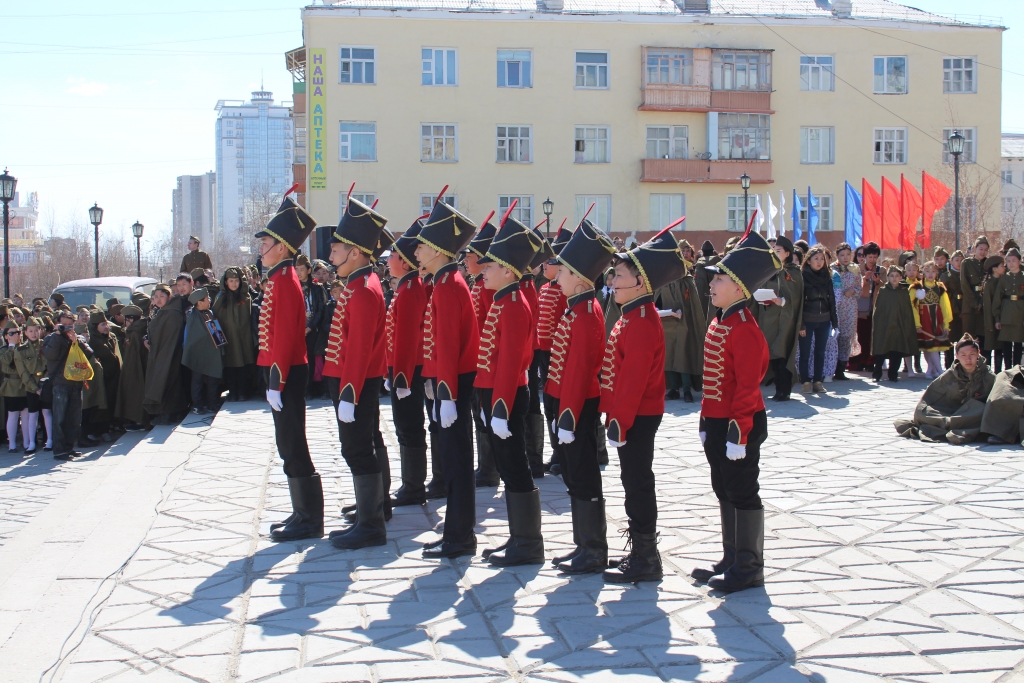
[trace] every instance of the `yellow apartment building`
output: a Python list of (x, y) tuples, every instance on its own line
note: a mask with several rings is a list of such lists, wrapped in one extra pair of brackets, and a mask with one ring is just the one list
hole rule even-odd
[[(611, 233), (641, 239), (685, 213), (680, 236), (697, 243), (710, 236), (720, 249), (729, 232), (744, 228), (743, 174), (750, 178), (748, 207), (784, 204), (787, 235), (795, 189), (806, 206), (808, 187), (818, 202), (820, 241), (833, 244), (843, 239), (846, 180), (859, 190), (862, 176), (878, 188), (883, 175), (898, 185), (902, 174), (920, 188), (922, 170), (952, 184), (952, 166), (943, 144), (955, 127), (967, 137), (963, 163), (966, 233), (999, 229), (1001, 29), (997, 21), (972, 25), (883, 0), (489, 0), (326, 0), (303, 10), (304, 47), (288, 54), (289, 66), (297, 77), (295, 100), (297, 138), (306, 138), (303, 163), (294, 168), (310, 213), (322, 224), (336, 223), (352, 183), (359, 198), (378, 207), (400, 232), (425, 210), (445, 184), (447, 200), (476, 221), (516, 200), (520, 219), (536, 224), (543, 220), (545, 199), (553, 203), (552, 232), (566, 216), (570, 227), (593, 204), (592, 220)], [(952, 216), (949, 210), (936, 218), (940, 232)]]

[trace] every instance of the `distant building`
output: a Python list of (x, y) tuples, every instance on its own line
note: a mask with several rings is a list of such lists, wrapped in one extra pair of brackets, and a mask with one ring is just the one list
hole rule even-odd
[(1024, 225), (1024, 134), (1016, 134), (1004, 133), (1002, 137), (1002, 149), (1001, 170), (1002, 182), (1000, 195), (1004, 232), (1009, 232), (1011, 236), (1017, 236)]
[(216, 123), (216, 215), (220, 228), (232, 232), (245, 222), (246, 199), (252, 196), (283, 193), (292, 185), (293, 124), (290, 115), (290, 102), (275, 105), (271, 91), (253, 91), (251, 102), (220, 100), (216, 106), (218, 117)]
[[(20, 200), (20, 193), (16, 192), (10, 206), (10, 222), (9, 226), (11, 266), (28, 265), (36, 263), (43, 246), (43, 242), (39, 235), (37, 228), (39, 201), (37, 193), (33, 192), (28, 195), (28, 201), (23, 205)], [(3, 259), (3, 250), (0, 248), (0, 264)], [(0, 247), (3, 243), (3, 236), (0, 232)]]
[(173, 236), (175, 240), (185, 240), (191, 235), (198, 236), (204, 245), (211, 246), (216, 240), (218, 229), (217, 213), (216, 174), (212, 171), (202, 175), (185, 175), (177, 177), (177, 188), (172, 191)]

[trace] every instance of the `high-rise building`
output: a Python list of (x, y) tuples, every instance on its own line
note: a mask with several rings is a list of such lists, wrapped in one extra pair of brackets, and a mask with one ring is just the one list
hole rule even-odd
[(293, 126), (289, 111), (291, 102), (275, 105), (272, 92), (261, 90), (252, 92), (251, 102), (219, 100), (215, 108), (218, 113), (216, 124), (216, 188), (217, 196), (216, 211), (219, 227), (230, 232), (238, 228), (246, 220), (246, 204), (260, 205), (259, 198), (284, 193), (292, 183)]
[[(10, 212), (10, 223), (9, 227), (11, 262), (12, 267), (33, 264), (38, 260), (43, 244), (37, 229), (39, 206), (38, 194), (34, 192), (28, 193), (28, 201), (22, 205), (20, 193), (16, 192), (9, 208)], [(3, 235), (0, 233), (0, 265), (3, 260)]]
[(192, 235), (199, 237), (202, 243), (212, 246), (216, 239), (218, 231), (217, 211), (216, 174), (212, 170), (202, 175), (186, 175), (177, 177), (177, 188), (172, 191), (173, 234), (175, 240), (185, 240)]

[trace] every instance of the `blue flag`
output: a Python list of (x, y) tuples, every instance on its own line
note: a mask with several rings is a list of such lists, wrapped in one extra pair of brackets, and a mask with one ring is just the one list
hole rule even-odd
[(846, 191), (845, 222), (845, 241), (855, 249), (862, 244), (863, 223), (862, 196), (848, 181), (845, 183)]
[(816, 244), (816, 231), (819, 221), (819, 215), (817, 210), (818, 200), (813, 196), (810, 186), (808, 188), (808, 232), (809, 234), (808, 243), (812, 246)]
[(803, 208), (802, 204), (795, 188), (793, 191), (793, 204), (791, 216), (792, 222), (792, 240), (794, 243), (802, 238), (802, 230), (800, 220), (800, 213)]

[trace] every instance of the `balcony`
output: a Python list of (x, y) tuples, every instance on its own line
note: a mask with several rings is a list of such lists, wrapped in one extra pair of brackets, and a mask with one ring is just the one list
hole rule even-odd
[(741, 174), (746, 173), (750, 177), (752, 184), (772, 184), (772, 162), (768, 160), (712, 160), (690, 159), (642, 159), (641, 182), (660, 183), (739, 183)]
[(771, 50), (735, 50), (700, 48), (674, 48), (642, 47), (641, 101), (639, 111), (709, 112), (714, 111), (760, 113), (771, 114)]

